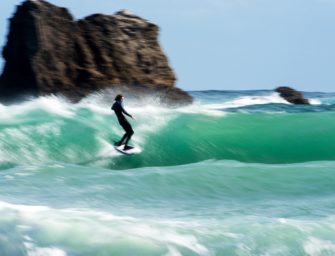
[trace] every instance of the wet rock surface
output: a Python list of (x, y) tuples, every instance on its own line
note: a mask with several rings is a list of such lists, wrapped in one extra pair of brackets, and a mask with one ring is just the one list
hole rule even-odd
[(309, 99), (304, 98), (304, 95), (300, 92), (299, 92), (294, 89), (290, 87), (279, 87), (274, 90), (279, 93), (281, 97), (285, 99), (287, 101), (293, 104), (310, 104), (308, 100)]

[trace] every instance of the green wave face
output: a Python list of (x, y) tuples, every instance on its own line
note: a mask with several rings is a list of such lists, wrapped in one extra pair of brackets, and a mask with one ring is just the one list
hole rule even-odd
[(248, 162), (273, 163), (287, 163), (335, 159), (335, 143), (335, 125), (333, 113), (301, 114), (230, 114), (220, 117), (201, 115), (181, 115), (171, 122), (158, 133), (153, 134), (146, 146), (145, 153), (150, 154), (154, 165), (160, 164), (165, 165), (179, 164), (185, 162), (193, 162), (208, 159), (230, 159)]
[(141, 154), (130, 156), (121, 155), (115, 151), (112, 144), (124, 133), (107, 104), (99, 106), (93, 103), (84, 103), (76, 105), (67, 104), (56, 98), (43, 98), (37, 101), (16, 106), (4, 107), (0, 111), (4, 117), (0, 126), (0, 161), (3, 167), (19, 164), (35, 164), (53, 162), (60, 162), (122, 169), (146, 166), (168, 166), (196, 162), (208, 159), (227, 159), (248, 162), (271, 163), (288, 163), (335, 159), (335, 125), (334, 112), (308, 113), (225, 113), (221, 111), (207, 111), (200, 106), (192, 106), (186, 109), (167, 109), (151, 106), (143, 107), (129, 107), (128, 111), (135, 115), (136, 120), (131, 120), (135, 132), (132, 143), (143, 150)]

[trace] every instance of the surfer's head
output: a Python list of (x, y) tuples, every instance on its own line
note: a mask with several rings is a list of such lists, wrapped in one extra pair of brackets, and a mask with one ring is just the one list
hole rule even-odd
[(115, 97), (115, 101), (123, 101), (124, 97), (122, 94), (119, 94)]

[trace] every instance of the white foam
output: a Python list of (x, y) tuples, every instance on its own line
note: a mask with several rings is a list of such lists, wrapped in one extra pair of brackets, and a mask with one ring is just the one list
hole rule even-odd
[(222, 109), (235, 108), (253, 105), (261, 105), (274, 103), (281, 104), (291, 104), (285, 100), (281, 97), (280, 97), (278, 93), (274, 93), (270, 95), (258, 96), (245, 96), (239, 97), (231, 101), (215, 104), (208, 104), (204, 106), (205, 108), (215, 110)]
[(112, 103), (111, 105), (104, 104), (98, 101), (88, 100), (86, 101), (82, 101), (78, 104), (77, 105), (78, 108), (86, 108), (90, 110), (95, 113), (102, 115), (111, 115), (112, 112), (111, 107)]
[(281, 104), (292, 104), (285, 100), (281, 97), (280, 97), (278, 93), (272, 93), (271, 95), (257, 96), (244, 96), (233, 99), (233, 100), (220, 103), (211, 104), (207, 104), (196, 102), (192, 105), (180, 108), (176, 111), (183, 113), (194, 114), (200, 114), (212, 116), (216, 116), (221, 117), (228, 114), (222, 110), (232, 108), (236, 108), (254, 105), (261, 105), (274, 103)]
[(10, 106), (0, 104), (0, 114), (3, 119), (12, 119), (18, 116), (24, 116), (28, 113), (35, 110), (42, 110), (50, 113), (69, 118), (73, 116), (74, 114), (71, 108), (71, 104), (67, 102), (64, 98), (60, 97), (52, 96), (44, 96), (46, 97), (41, 97), (30, 100), (19, 104), (13, 105), (8, 105)]
[(328, 240), (324, 240), (317, 238), (313, 237), (309, 237), (307, 241), (308, 242), (305, 242), (303, 247), (307, 255), (315, 256), (322, 255), (335, 255), (335, 245), (332, 241)]
[(67, 254), (66, 252), (58, 248), (54, 247), (37, 247), (34, 243), (28, 242), (24, 242), (24, 245), (27, 251), (27, 256), (66, 256)]
[(27, 230), (21, 229), (22, 236), (27, 236), (26, 231), (29, 235), (29, 239), (26, 239), (25, 245), (30, 254), (27, 255), (57, 255), (61, 256), (66, 255), (66, 252), (55, 247), (36, 247), (34, 243), (42, 241), (35, 241), (43, 237), (43, 244), (54, 243), (62, 243), (69, 239), (69, 233), (73, 236), (80, 236), (81, 244), (87, 246), (98, 241), (102, 245), (106, 244), (112, 245), (121, 239), (125, 239), (132, 243), (143, 243), (149, 246), (158, 246), (165, 249), (169, 255), (180, 255), (176, 247), (181, 247), (191, 251), (199, 255), (210, 255), (209, 250), (197, 240), (196, 236), (179, 233), (174, 226), (166, 225), (159, 221), (152, 221), (125, 216), (117, 216), (110, 213), (107, 213), (85, 209), (54, 209), (44, 206), (32, 206), (11, 204), (4, 202), (0, 202), (0, 215), (10, 216), (22, 225), (32, 227)]
[(155, 133), (163, 128), (177, 116), (175, 112), (162, 108), (156, 108), (151, 106), (147, 106), (142, 111), (138, 109), (134, 111), (135, 115), (136, 115), (137, 119), (133, 121), (136, 125), (136, 133), (133, 140), (139, 144), (143, 144), (150, 136), (150, 135)]
[(164, 255), (167, 256), (182, 256), (182, 255), (176, 248), (172, 246), (168, 246), (168, 253)]
[(315, 105), (320, 105), (323, 103), (318, 99), (309, 99), (310, 104)]
[[(180, 108), (177, 111), (181, 113), (192, 114), (200, 114), (204, 115), (211, 116), (221, 117), (228, 114), (220, 110), (223, 108), (219, 107), (217, 108), (211, 105), (205, 105), (197, 103), (192, 104), (192, 105)], [(218, 106), (219, 106), (219, 104), (215, 104)]]
[[(15, 127), (6, 128), (1, 131), (0, 136), (0, 147), (1, 149), (0, 160), (5, 161), (12, 161), (14, 162), (19, 161), (20, 163), (25, 162), (35, 163), (38, 162), (43, 161), (48, 159), (48, 152), (46, 152), (38, 141), (34, 140), (33, 136), (31, 135), (37, 133), (43, 136), (55, 134), (59, 134), (58, 125), (54, 123), (52, 124), (44, 124), (37, 126), (31, 125)], [(17, 150), (13, 154), (13, 148)]]
[(0, 201), (0, 210), (5, 210), (7, 209), (19, 211), (23, 213), (28, 213), (28, 214), (32, 213), (32, 214), (48, 210), (51, 208), (44, 206), (34, 206), (15, 204), (11, 204), (6, 202)]
[(5, 175), (4, 178), (8, 180), (14, 180), (15, 178), (13, 176), (9, 175)]
[(198, 243), (197, 239), (193, 236), (189, 235), (181, 235), (173, 231), (166, 232), (162, 232), (160, 229), (156, 229), (151, 227), (147, 225), (141, 224), (142, 225), (138, 225), (131, 227), (130, 228), (130, 232), (138, 235), (145, 238), (150, 238), (151, 240), (155, 240), (166, 243), (169, 243), (181, 246), (186, 248), (200, 255), (207, 255), (209, 254), (209, 250), (204, 246)]
[(102, 138), (99, 137), (97, 138), (100, 144), (100, 149), (98, 153), (98, 157), (108, 157), (120, 155), (116, 151), (113, 145), (113, 143), (111, 143), (108, 141)]

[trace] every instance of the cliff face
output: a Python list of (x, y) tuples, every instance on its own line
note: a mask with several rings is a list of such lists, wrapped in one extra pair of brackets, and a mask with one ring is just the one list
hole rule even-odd
[(84, 96), (102, 89), (111, 88), (116, 91), (122, 91), (123, 86), (129, 93), (133, 90), (146, 94), (157, 93), (165, 101), (189, 103), (193, 100), (187, 93), (175, 87), (175, 75), (169, 64), (158, 42), (159, 29), (156, 25), (125, 11), (118, 12), (114, 15), (95, 14), (78, 21), (74, 20), (70, 13), (64, 8), (60, 8), (42, 0), (28, 0), (18, 6), (16, 12), (10, 21), (10, 30), (7, 43), (3, 50), (3, 56), (6, 62), (3, 73), (0, 79), (0, 97), (4, 100), (21, 95), (33, 95), (62, 94), (74, 101), (78, 101)]

